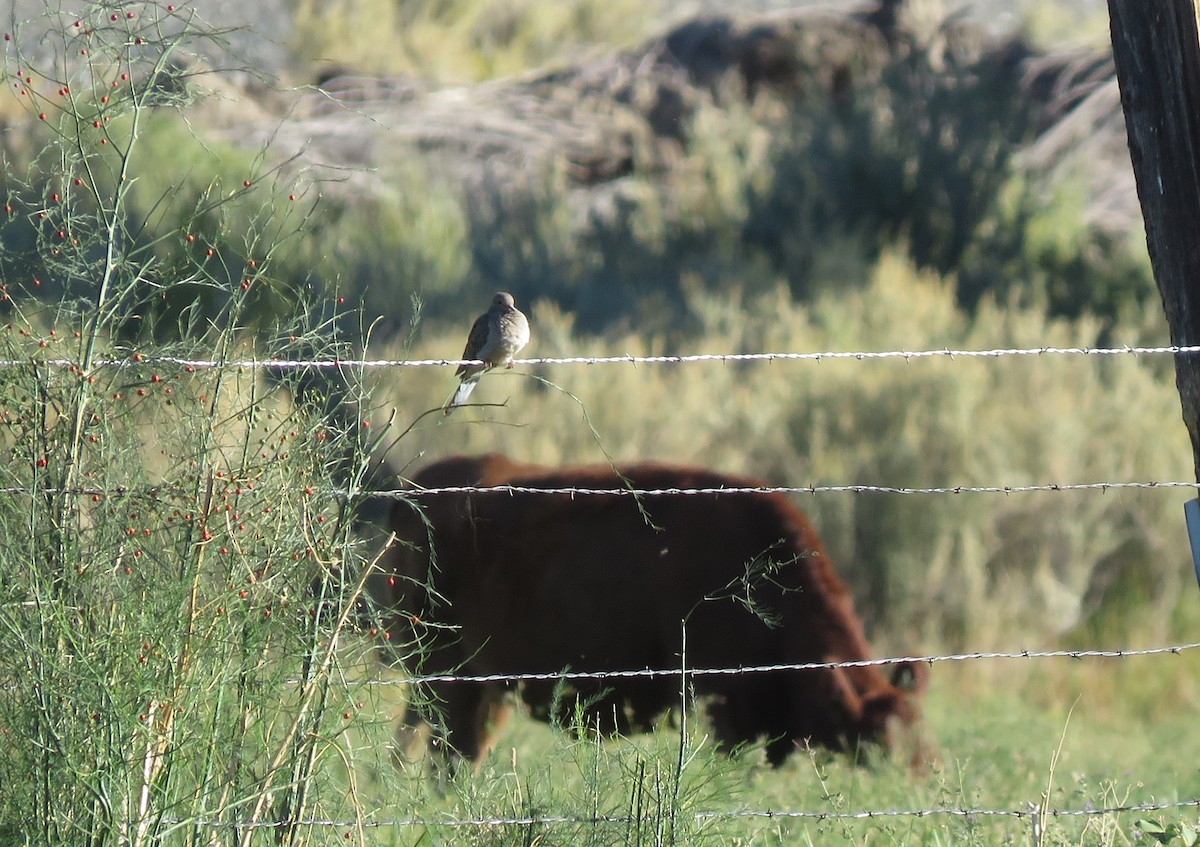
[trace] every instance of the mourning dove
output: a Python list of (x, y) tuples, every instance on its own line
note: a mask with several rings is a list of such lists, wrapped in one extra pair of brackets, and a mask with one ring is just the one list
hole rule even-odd
[(516, 308), (513, 296), (505, 292), (499, 292), (493, 297), (490, 309), (476, 319), (471, 329), (462, 358), (466, 360), (481, 360), (484, 364), (463, 364), (458, 367), (456, 374), (460, 379), (460, 384), (452, 398), (444, 409), (445, 415), (465, 401), (484, 373), (492, 368), (503, 365), (512, 368), (512, 358), (528, 343), (530, 335), (526, 316)]

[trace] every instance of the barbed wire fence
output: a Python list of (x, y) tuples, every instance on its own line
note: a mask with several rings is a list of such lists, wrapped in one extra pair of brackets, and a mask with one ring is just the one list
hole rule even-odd
[[(1161, 346), (1121, 346), (1117, 347), (1051, 346), (1020, 348), (961, 349), (942, 348), (918, 350), (724, 353), (646, 356), (641, 355), (515, 358), (513, 366), (566, 365), (679, 364), (777, 361), (900, 360), (907, 361), (938, 358), (983, 358), (1055, 356), (1121, 356), (1190, 355), (1200, 353), (1200, 346), (1165, 345)], [(119, 367), (133, 363), (144, 364), (159, 363), (201, 369), (219, 368), (276, 370), (331, 369), (349, 368), (362, 369), (419, 367), (453, 367), (489, 364), (481, 360), (463, 359), (280, 359), (213, 360), (131, 353), (130, 358), (98, 358), (91, 363), (96, 368)], [(27, 359), (0, 359), (0, 368), (27, 366), (31, 364), (64, 368), (79, 367), (80, 363), (74, 359), (61, 357), (39, 357)]]
[[(870, 493), (926, 496), (1090, 492), (1159, 489), (1200, 490), (1200, 482), (1110, 480), (1090, 482), (1051, 482), (1021, 485), (968, 485), (916, 487), (865, 484), (642, 489), (636, 488), (536, 487), (513, 485), (378, 489), (369, 491), (332, 490), (324, 493), (343, 498), (419, 499), (440, 494), (526, 494), (578, 496), (693, 496), (717, 494), (790, 494), (813, 495)], [(982, 651), (858, 660), (702, 668), (635, 668), (620, 670), (475, 675), (437, 674), (365, 679), (362, 684), (376, 688), (430, 683), (517, 683), (529, 681), (590, 680), (719, 675), (736, 675), (920, 663), (928, 664), (1004, 660), (1121, 660), (1136, 657), (1180, 655), (1200, 649), (1200, 641), (1163, 646), (1111, 649)], [(1067, 347), (743, 353), (716, 353), (672, 356), (539, 357), (513, 360), (516, 366), (682, 365), (686, 364), (784, 361), (897, 360), (908, 362), (932, 359), (1068, 356), (1098, 357), (1184, 355), (1200, 354), (1200, 346)], [(1028, 821), (1036, 845), (1045, 820), (1102, 817), (1131, 813), (1164, 812), (1200, 808), (1200, 798), (1058, 809), (1030, 801), (1022, 808), (939, 806), (922, 808), (833, 811), (773, 809), (704, 810), (690, 814), (695, 821), (747, 819), (829, 821), (948, 817), (985, 820), (1012, 819)], [(91, 363), (94, 369), (157, 364), (197, 370), (226, 369), (278, 372), (305, 370), (367, 370), (415, 367), (456, 367), (481, 361), (456, 359), (278, 359), (208, 360), (132, 353), (126, 358), (97, 359)], [(628, 815), (534, 815), (457, 818), (421, 816), (350, 820), (315, 818), (291, 822), (298, 827), (340, 829), (515, 827), (602, 824), (635, 824), (651, 818)], [(102, 488), (83, 486), (69, 490), (0, 487), (0, 494), (17, 495), (41, 493), (101, 496), (188, 494), (163, 487)], [(0, 359), (0, 369), (32, 366), (79, 370), (81, 364), (71, 358)], [(189, 821), (211, 829), (268, 829), (280, 826), (276, 821)]]
[[(695, 812), (691, 815), (694, 820), (699, 821), (755, 818), (768, 819), (801, 819), (815, 821), (945, 817), (1029, 819), (1033, 823), (1044, 819), (1098, 817), (1137, 812), (1168, 811), (1200, 807), (1200, 799), (1155, 803), (1143, 803), (1067, 809), (1042, 809), (1034, 804), (1018, 809), (1001, 809), (965, 807), (936, 807), (932, 808), (867, 810), (849, 812), (757, 809)], [(458, 819), (417, 817), (358, 821), (329, 819), (313, 819), (298, 821), (297, 826), (320, 828), (341, 828), (442, 827), (453, 828), (505, 826), (524, 827), (547, 825), (608, 824), (634, 824), (648, 819), (625, 815), (575, 816), (564, 815), (484, 817)], [(201, 825), (213, 828), (271, 828), (278, 825), (268, 821), (245, 824), (229, 821), (199, 821)]]

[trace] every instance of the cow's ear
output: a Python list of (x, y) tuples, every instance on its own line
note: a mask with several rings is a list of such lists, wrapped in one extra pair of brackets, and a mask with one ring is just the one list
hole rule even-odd
[(919, 693), (924, 691), (928, 685), (929, 669), (926, 664), (912, 661), (898, 663), (893, 667), (891, 679), (893, 685), (900, 690), (911, 693)]

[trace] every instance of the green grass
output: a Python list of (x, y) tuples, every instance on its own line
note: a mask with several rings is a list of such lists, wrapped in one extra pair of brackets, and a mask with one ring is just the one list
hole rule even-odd
[[(1184, 801), (1200, 796), (1200, 776), (1186, 753), (1200, 740), (1192, 718), (1197, 701), (1173, 704), (1152, 714), (1123, 706), (1110, 692), (1111, 685), (1134, 686), (1150, 681), (1178, 686), (1197, 671), (1199, 656), (1192, 654), (1117, 660), (984, 660), (937, 666), (926, 702), (926, 727), (941, 759), (926, 773), (911, 773), (903, 763), (868, 755), (868, 764), (855, 766), (845, 757), (800, 751), (775, 771), (753, 750), (732, 761), (712, 752), (704, 739), (704, 722), (693, 723), (675, 811), (680, 843), (767, 844), (845, 843), (922, 845), (1002, 843), (1030, 838), (1029, 817), (942, 814), (882, 816), (862, 820), (820, 816), (875, 812), (962, 809), (1029, 812), (1031, 803), (1050, 810), (1089, 810)], [(673, 775), (678, 753), (678, 730), (667, 725), (654, 734), (604, 742), (556, 730), (522, 717), (510, 722), (478, 774), (464, 773), (432, 792), (428, 775), (415, 766), (387, 788), (402, 794), (365, 802), (376, 820), (627, 816), (636, 799), (633, 786), (643, 785), (646, 817), (640, 842), (629, 823), (544, 823), (536, 826), (400, 827), (379, 832), (383, 844), (562, 844), (655, 843), (648, 835), (662, 812), (652, 798), (674, 790)], [(1128, 844), (1138, 819), (1196, 823), (1194, 809), (1044, 818), (1046, 844)], [(798, 818), (749, 816), (746, 811), (805, 812)], [(382, 713), (397, 694), (383, 694)], [(1006, 683), (1014, 676), (1022, 680), (1018, 687)]]

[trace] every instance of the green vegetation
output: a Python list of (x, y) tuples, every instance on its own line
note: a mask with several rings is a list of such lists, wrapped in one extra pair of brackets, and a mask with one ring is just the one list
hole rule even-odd
[(348, 68), (370, 73), (392, 73), (451, 84), (490, 79), (578, 59), (579, 51), (599, 44), (621, 45), (642, 37), (662, 13), (659, 2), (568, 0), (548, 6), (529, 0), (499, 4), (474, 0), (413, 0), (400, 4), (379, 0), (293, 0), (294, 12), (292, 47), (298, 66)]
[[(262, 209), (276, 205), (252, 179), (223, 177), (216, 157), (196, 162), (207, 188), (195, 193), (182, 181), (152, 199), (139, 182), (154, 166), (141, 144), (177, 138), (168, 126), (183, 119), (156, 81), (168, 55), (187, 52), (206, 32), (175, 27), (171, 12), (150, 4), (101, 4), (71, 24), (51, 16), (54, 59), (8, 58), (4, 86), (44, 129), (26, 180), (7, 172), (0, 291), (0, 458), (0, 727), (6, 753), (0, 760), (0, 834), (12, 845), (211, 843), (212, 833), (233, 833), (224, 843), (251, 844), (262, 826), (295, 843), (299, 819), (357, 813), (344, 785), (354, 757), (345, 740), (356, 713), (365, 642), (342, 645), (355, 598), (332, 593), (328, 573), (358, 560), (345, 500), (332, 492), (358, 479), (370, 446), (354, 423), (291, 400), (258, 373), (227, 364), (241, 356), (288, 356), (300, 345), (327, 357), (340, 352), (322, 340), (319, 309), (274, 310), (274, 334), (250, 340), (245, 331), (273, 283), (272, 260), (304, 222), (287, 214), (227, 215), (233, 198)], [(186, 223), (168, 235), (148, 232), (168, 214)], [(172, 328), (161, 328), (166, 309), (173, 309)]]
[[(992, 672), (980, 663), (947, 670), (955, 684), (939, 683), (927, 701), (927, 718), (943, 759), (926, 773), (913, 776), (902, 763), (868, 755), (866, 765), (820, 752), (796, 755), (777, 771), (766, 766), (757, 750), (732, 761), (712, 751), (699, 724), (686, 735), (685, 765), (678, 780), (679, 730), (666, 725), (655, 734), (606, 744), (523, 720), (512, 723), (481, 770), (437, 783), (411, 764), (398, 790), (375, 806), (375, 821), (427, 821), (374, 829), (372, 843), (392, 845), (431, 844), (702, 844), (781, 845), (836, 842), (913, 845), (1027, 843), (1032, 835), (1031, 807), (1086, 812), (1142, 804), (1175, 804), (1195, 797), (1200, 785), (1186, 758), (1163, 755), (1163, 750), (1192, 743), (1196, 733), (1183, 715), (1129, 732), (1129, 715), (1117, 716), (1091, 693), (1118, 667), (1087, 662), (1063, 677), (1048, 664), (1030, 675), (1043, 683), (1058, 678), (1044, 698), (1020, 698), (986, 677)], [(1045, 844), (1125, 845), (1135, 841), (1146, 820), (1166, 828), (1197, 824), (1195, 809), (1042, 817)], [(1130, 676), (1158, 676), (1162, 658), (1136, 660)], [(467, 827), (438, 821), (497, 820), (510, 822)], [(367, 798), (386, 789), (367, 780), (360, 787)], [(1187, 665), (1170, 670), (1172, 675), (1195, 669), (1195, 657), (1177, 660)], [(923, 816), (887, 813), (920, 810), (951, 810)], [(1022, 813), (1022, 817), (986, 814), (987, 810)], [(512, 823), (529, 818), (552, 819), (541, 823)], [(869, 818), (854, 816), (865, 811), (884, 812)], [(1006, 662), (1005, 671), (1026, 663)]]
[[(24, 56), (20, 30), (6, 48), (0, 118), (23, 130), (5, 133), (0, 259), (0, 557), (0, 842), (19, 844), (806, 844), (989, 844), (1032, 837), (1031, 817), (960, 813), (853, 817), (862, 810), (1082, 810), (1189, 801), (1200, 789), (1186, 750), (1196, 746), (1197, 652), (1119, 660), (1002, 660), (937, 663), (925, 717), (941, 760), (924, 774), (867, 750), (860, 761), (803, 752), (775, 771), (753, 749), (732, 760), (711, 751), (702, 720), (667, 719), (656, 733), (608, 743), (516, 718), (478, 773), (435, 774), (392, 753), (391, 731), (404, 689), (375, 666), (372, 636), (357, 631), (355, 579), (374, 552), (351, 529), (356, 490), (376, 449), (407, 469), (453, 452), (496, 451), (541, 464), (660, 458), (755, 475), (777, 485), (983, 486), (1181, 479), (1192, 464), (1166, 357), (1059, 356), (532, 367), (489, 374), (473, 397), (483, 407), (433, 415), (454, 387), (448, 367), (401, 367), (331, 375), (238, 368), (243, 359), (452, 358), (494, 289), (512, 288), (533, 322), (533, 356), (955, 349), (1152, 344), (1166, 337), (1142, 248), (1087, 226), (1085, 183), (1067, 178), (1048, 192), (1015, 161), (1033, 130), (1021, 91), (954, 27), (937, 25), (891, 54), (857, 45), (835, 92), (824, 52), (801, 67), (807, 89), (746, 92), (727, 78), (696, 94), (670, 146), (633, 127), (628, 171), (606, 185), (585, 185), (565, 166), (534, 162), (513, 181), (469, 185), (418, 143), (396, 142), (376, 168), (327, 173), (266, 143), (303, 116), (231, 84), (198, 57), (223, 36), (158, 4), (98, 2), (79, 18), (46, 12), (53, 52)], [(1120, 647), (1195, 640), (1196, 603), (1176, 489), (949, 495), (823, 494), (798, 498), (825, 538), (881, 656), (983, 650)], [(458, 82), (494, 78), (576, 58), (583, 44), (630, 45), (661, 20), (659, 5), (577, 0), (545, 15), (543, 4), (297, 2), (293, 38), (298, 77), (331, 62)], [(1043, 818), (1039, 844), (1188, 843), (1198, 822), (1194, 807)], [(456, 827), (454, 819), (552, 819)], [(260, 131), (263, 147), (244, 144), (242, 122)]]

